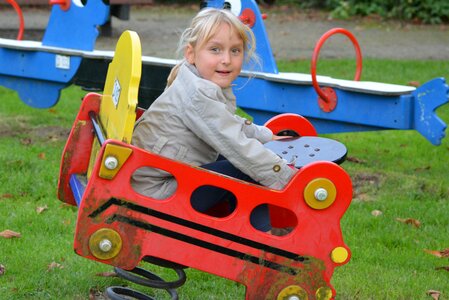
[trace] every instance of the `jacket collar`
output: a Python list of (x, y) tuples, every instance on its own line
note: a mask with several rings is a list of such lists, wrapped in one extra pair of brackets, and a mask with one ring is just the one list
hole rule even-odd
[(226, 100), (232, 103), (236, 103), (236, 99), (231, 87), (223, 88), (220, 87), (216, 84), (208, 80), (203, 79), (200, 75), (196, 67), (186, 61), (185, 60), (182, 64), (178, 75), (185, 76), (187, 76), (186, 80), (190, 80), (192, 78), (188, 78), (193, 75), (201, 80), (208, 82), (207, 83), (207, 84), (216, 89), (221, 91)]

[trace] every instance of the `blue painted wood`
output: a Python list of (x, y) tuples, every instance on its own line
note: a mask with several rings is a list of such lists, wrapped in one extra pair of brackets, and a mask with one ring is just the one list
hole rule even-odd
[(346, 90), (335, 88), (338, 100), (335, 110), (331, 112), (325, 112), (318, 106), (318, 97), (312, 85), (304, 85), (275, 82), (257, 78), (250, 79), (241, 77), (236, 82), (234, 91), (238, 100), (237, 105), (254, 118), (254, 123), (263, 124), (271, 118), (281, 113), (295, 113), (306, 117), (315, 127), (318, 133), (331, 133), (365, 131), (394, 129), (395, 130), (416, 130), (434, 145), (440, 145), (442, 140), (445, 136), (446, 124), (436, 115), (436, 109), (449, 102), (449, 88), (443, 77), (435, 79), (421, 86), (411, 93), (400, 95), (380, 95)]
[(413, 96), (415, 100), (414, 104), (413, 127), (425, 137), (434, 145), (440, 145), (442, 140), (445, 136), (445, 132), (447, 125), (437, 116), (435, 112), (437, 108), (449, 102), (449, 88), (444, 78), (437, 78), (426, 83), (413, 92)]
[[(82, 60), (81, 56), (57, 54), (57, 51), (50, 52), (35, 50), (26, 50), (14, 48), (0, 47), (0, 85), (16, 90), (24, 103), (35, 108), (48, 108), (54, 106), (59, 99), (61, 89), (67, 87), (76, 73)], [(41, 45), (46, 46), (90, 51), (94, 49), (95, 42), (99, 32), (97, 26), (105, 23), (109, 16), (109, 6), (100, 1), (87, 1), (86, 6), (78, 6), (73, 0), (69, 10), (63, 11), (58, 5), (54, 5), (48, 23)], [(24, 45), (28, 41), (23, 41)]]
[(86, 1), (86, 5), (79, 6), (78, 1), (72, 1), (70, 7), (67, 11), (62, 10), (59, 5), (53, 5), (48, 24), (42, 40), (42, 45), (47, 46), (53, 46), (72, 49), (87, 50), (93, 50), (99, 33), (97, 27), (104, 24), (109, 19), (109, 5), (104, 4), (103, 1)]
[(86, 179), (81, 177), (80, 175), (74, 174), (70, 177), (70, 181), (69, 183), (77, 205), (79, 207), (85, 190), (87, 183), (86, 184)]
[(255, 64), (247, 63), (244, 67), (245, 70), (258, 71), (277, 74), (278, 70), (271, 47), (262, 16), (262, 15), (257, 4), (254, 0), (207, 0), (207, 7), (223, 8), (225, 3), (226, 2), (231, 5), (231, 10), (238, 16), (243, 10), (248, 9), (252, 10), (255, 14), (255, 23), (252, 30), (256, 38), (256, 52), (260, 60), (260, 64)]

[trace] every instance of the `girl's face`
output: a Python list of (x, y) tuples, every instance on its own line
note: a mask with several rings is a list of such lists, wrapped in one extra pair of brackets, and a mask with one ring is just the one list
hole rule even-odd
[(244, 46), (243, 41), (239, 35), (227, 24), (221, 24), (215, 33), (206, 43), (201, 43), (195, 48), (189, 44), (186, 49), (185, 56), (189, 63), (195, 65), (201, 77), (211, 81), (223, 88), (229, 87), (234, 80), (240, 73), (244, 58)]

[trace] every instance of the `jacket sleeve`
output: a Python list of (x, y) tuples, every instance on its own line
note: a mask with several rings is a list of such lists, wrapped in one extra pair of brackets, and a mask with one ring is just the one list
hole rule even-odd
[(250, 120), (241, 117), (237, 115), (233, 115), (242, 125), (242, 129), (245, 134), (248, 138), (254, 138), (261, 142), (263, 144), (272, 140), (273, 133), (270, 129), (264, 126), (260, 126), (255, 124)]
[(196, 91), (196, 95), (191, 95), (189, 103), (184, 103), (184, 107), (181, 108), (184, 122), (187, 127), (218, 152), (227, 158), (231, 163), (256, 181), (265, 186), (275, 189), (282, 189), (289, 181), (296, 171), (290, 168), (284, 160), (270, 150), (264, 147), (258, 139), (249, 137), (242, 130), (242, 124), (232, 113), (227, 110), (224, 103), (214, 100), (218, 96), (213, 89), (201, 89)]

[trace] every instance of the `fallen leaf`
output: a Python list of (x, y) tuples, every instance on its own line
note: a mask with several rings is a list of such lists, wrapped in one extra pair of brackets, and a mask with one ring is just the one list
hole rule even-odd
[(442, 258), (449, 257), (449, 248), (442, 250), (432, 250), (424, 249), (424, 251), (428, 253), (437, 257)]
[(366, 161), (361, 159), (359, 159), (355, 157), (347, 157), (346, 160), (350, 162), (358, 163), (362, 164), (366, 163)]
[(7, 193), (2, 195), (1, 194), (0, 198), (9, 199), (14, 197), (14, 195), (12, 194)]
[(354, 196), (355, 200), (365, 201), (369, 201), (370, 199), (369, 195), (366, 193), (360, 193)]
[(374, 216), (377, 217), (383, 214), (382, 211), (378, 210), (374, 210), (370, 213)]
[(420, 86), (420, 82), (416, 81), (411, 81), (407, 84), (410, 86), (419, 87)]
[(21, 234), (20, 233), (9, 230), (5, 230), (1, 232), (0, 233), (0, 237), (7, 238), (16, 238), (14, 237), (20, 238), (21, 236)]
[(104, 295), (98, 288), (92, 287), (89, 291), (89, 300), (104, 299)]
[(46, 154), (43, 152), (42, 152), (38, 154), (38, 158), (44, 160), (46, 159)]
[(400, 218), (396, 218), (397, 221), (407, 224), (412, 225), (417, 228), (419, 228), (421, 225), (420, 221), (417, 220), (412, 218), (408, 218), (404, 219)]
[(431, 168), (430, 166), (427, 166), (423, 167), (415, 168), (415, 172), (421, 172), (426, 171), (431, 169)]
[(445, 270), (449, 272), (449, 266), (444, 266), (440, 267), (436, 267), (435, 270)]
[(32, 139), (30, 138), (24, 138), (20, 140), (21, 144), (24, 145), (28, 145), (32, 144)]
[(1, 276), (5, 274), (6, 270), (4, 266), (5, 265), (0, 264), (0, 276)]
[(36, 212), (39, 214), (40, 214), (44, 211), (48, 209), (48, 206), (46, 205), (39, 207), (36, 208)]
[(427, 293), (427, 295), (431, 296), (434, 300), (438, 300), (441, 294), (441, 292), (434, 290), (428, 290)]
[(55, 262), (53, 262), (49, 264), (47, 270), (48, 271), (50, 271), (56, 268), (62, 269), (65, 267), (60, 264)]
[(113, 272), (100, 272), (102, 273), (97, 273), (96, 276), (103, 277), (116, 277), (118, 276), (117, 273)]

